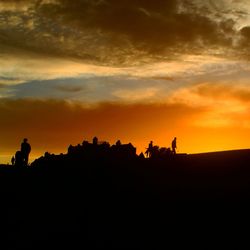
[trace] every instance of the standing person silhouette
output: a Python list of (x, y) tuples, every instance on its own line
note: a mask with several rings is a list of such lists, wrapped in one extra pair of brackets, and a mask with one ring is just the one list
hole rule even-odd
[(152, 156), (153, 146), (153, 141), (150, 141), (149, 146), (148, 144), (148, 148), (145, 149), (147, 149), (145, 153), (148, 158), (150, 158)]
[(13, 167), (15, 164), (15, 157), (14, 155), (11, 159), (11, 163)]
[(25, 137), (21, 145), (21, 152), (24, 163), (25, 166), (29, 165), (28, 164), (29, 155), (31, 150), (31, 147), (29, 143), (28, 144), (28, 139), (26, 138)]
[(93, 145), (98, 145), (98, 139), (99, 138), (95, 137), (93, 139)]
[(176, 139), (178, 138), (175, 137), (172, 142), (172, 150), (173, 154), (176, 154), (176, 150), (177, 146)]

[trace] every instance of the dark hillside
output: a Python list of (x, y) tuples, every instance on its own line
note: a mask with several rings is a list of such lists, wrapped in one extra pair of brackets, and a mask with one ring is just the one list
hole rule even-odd
[[(49, 246), (57, 249), (64, 247), (71, 249), (111, 248), (132, 248), (161, 247), (166, 248), (174, 243), (176, 249), (181, 246), (212, 246), (216, 240), (225, 241), (231, 244), (239, 232), (243, 238), (241, 223), (248, 225), (248, 221), (250, 194), (250, 150), (241, 150), (191, 155), (174, 155), (166, 159), (159, 158), (153, 159), (141, 158), (133, 154), (106, 154), (90, 152), (86, 155), (78, 153), (57, 156), (48, 154), (35, 161), (29, 168), (6, 166), (0, 166), (0, 185), (2, 222), (1, 226), (4, 232), (2, 244), (7, 244), (8, 249), (43, 249)], [(223, 233), (227, 235), (224, 239)]]

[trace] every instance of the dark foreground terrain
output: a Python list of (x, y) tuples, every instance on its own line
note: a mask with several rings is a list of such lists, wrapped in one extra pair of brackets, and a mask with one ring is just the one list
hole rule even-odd
[(166, 159), (142, 159), (137, 157), (127, 158), (83, 157), (75, 157), (67, 155), (45, 157), (38, 160), (28, 168), (20, 168), (9, 166), (1, 166), (0, 170), (1, 220), (0, 226), (2, 231), (0, 244), (4, 246), (0, 249), (46, 249), (50, 247), (54, 249), (81, 249), (104, 248), (110, 249), (129, 248), (174, 249), (196, 247), (203, 249), (223, 248), (228, 245), (236, 249), (241, 245), (248, 244), (249, 235), (250, 167), (250, 150), (243, 150), (195, 155), (179, 155)]

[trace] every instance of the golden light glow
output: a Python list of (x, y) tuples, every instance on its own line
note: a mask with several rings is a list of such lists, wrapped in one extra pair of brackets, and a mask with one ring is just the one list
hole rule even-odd
[[(138, 153), (145, 150), (149, 141), (153, 140), (155, 144), (164, 147), (169, 147), (173, 137), (177, 137), (178, 152), (184, 153), (189, 153), (242, 148), (249, 148), (250, 127), (246, 127), (244, 123), (220, 123), (218, 124), (210, 122), (204, 123), (210, 119), (210, 116), (206, 117), (204, 109), (191, 107), (183, 105), (163, 104), (154, 105), (138, 104), (103, 104), (93, 107), (84, 107), (81, 105), (69, 104), (62, 101), (48, 101), (20, 100), (18, 101), (7, 101), (0, 106), (0, 110), (2, 117), (6, 117), (0, 125), (1, 136), (5, 150), (0, 151), (1, 155), (7, 155), (9, 158), (18, 148), (23, 137), (28, 137), (33, 149), (31, 155), (33, 158), (43, 154), (47, 151), (54, 153), (66, 152), (69, 144), (75, 145), (82, 142), (84, 139), (91, 140), (93, 136), (97, 136), (102, 140), (106, 140), (113, 144), (118, 138), (124, 143), (132, 142), (137, 148)], [(30, 116), (31, 113), (38, 115)], [(248, 114), (246, 113), (244, 117), (246, 118)]]
[(28, 137), (32, 146), (31, 159), (35, 158), (47, 151), (54, 153), (66, 152), (69, 144), (77, 144), (96, 136), (113, 144), (118, 139), (125, 143), (131, 142), (138, 148), (137, 152), (145, 151), (148, 142), (152, 140), (160, 146), (169, 147), (173, 137), (177, 137), (178, 152), (188, 153), (243, 148), (249, 148), (250, 112), (250, 89), (249, 84), (250, 74), (249, 53), (250, 31), (250, 6), (247, 0), (231, 1), (221, 0), (202, 1), (190, 0), (191, 4), (186, 1), (115, 1), (111, 0), (99, 1), (74, 1), (54, 0), (38, 1), (14, 0), (8, 1), (0, 0), (0, 128), (0, 162), (9, 160), (19, 147), (23, 138)]

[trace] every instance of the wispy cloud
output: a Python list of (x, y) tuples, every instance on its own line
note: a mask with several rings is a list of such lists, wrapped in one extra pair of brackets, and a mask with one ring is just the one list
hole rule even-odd
[(203, 83), (197, 84), (191, 87), (183, 88), (175, 92), (171, 97), (170, 102), (177, 103), (182, 103), (183, 105), (187, 105), (191, 107), (203, 107), (203, 111), (200, 115), (200, 117), (196, 117), (196, 119), (192, 121), (194, 125), (208, 128), (210, 127), (215, 128), (222, 127), (220, 128), (231, 127), (238, 127), (239, 129), (250, 128), (249, 123), (250, 95), (250, 87), (244, 81), (236, 85), (230, 82), (226, 83), (225, 82), (209, 83)]

